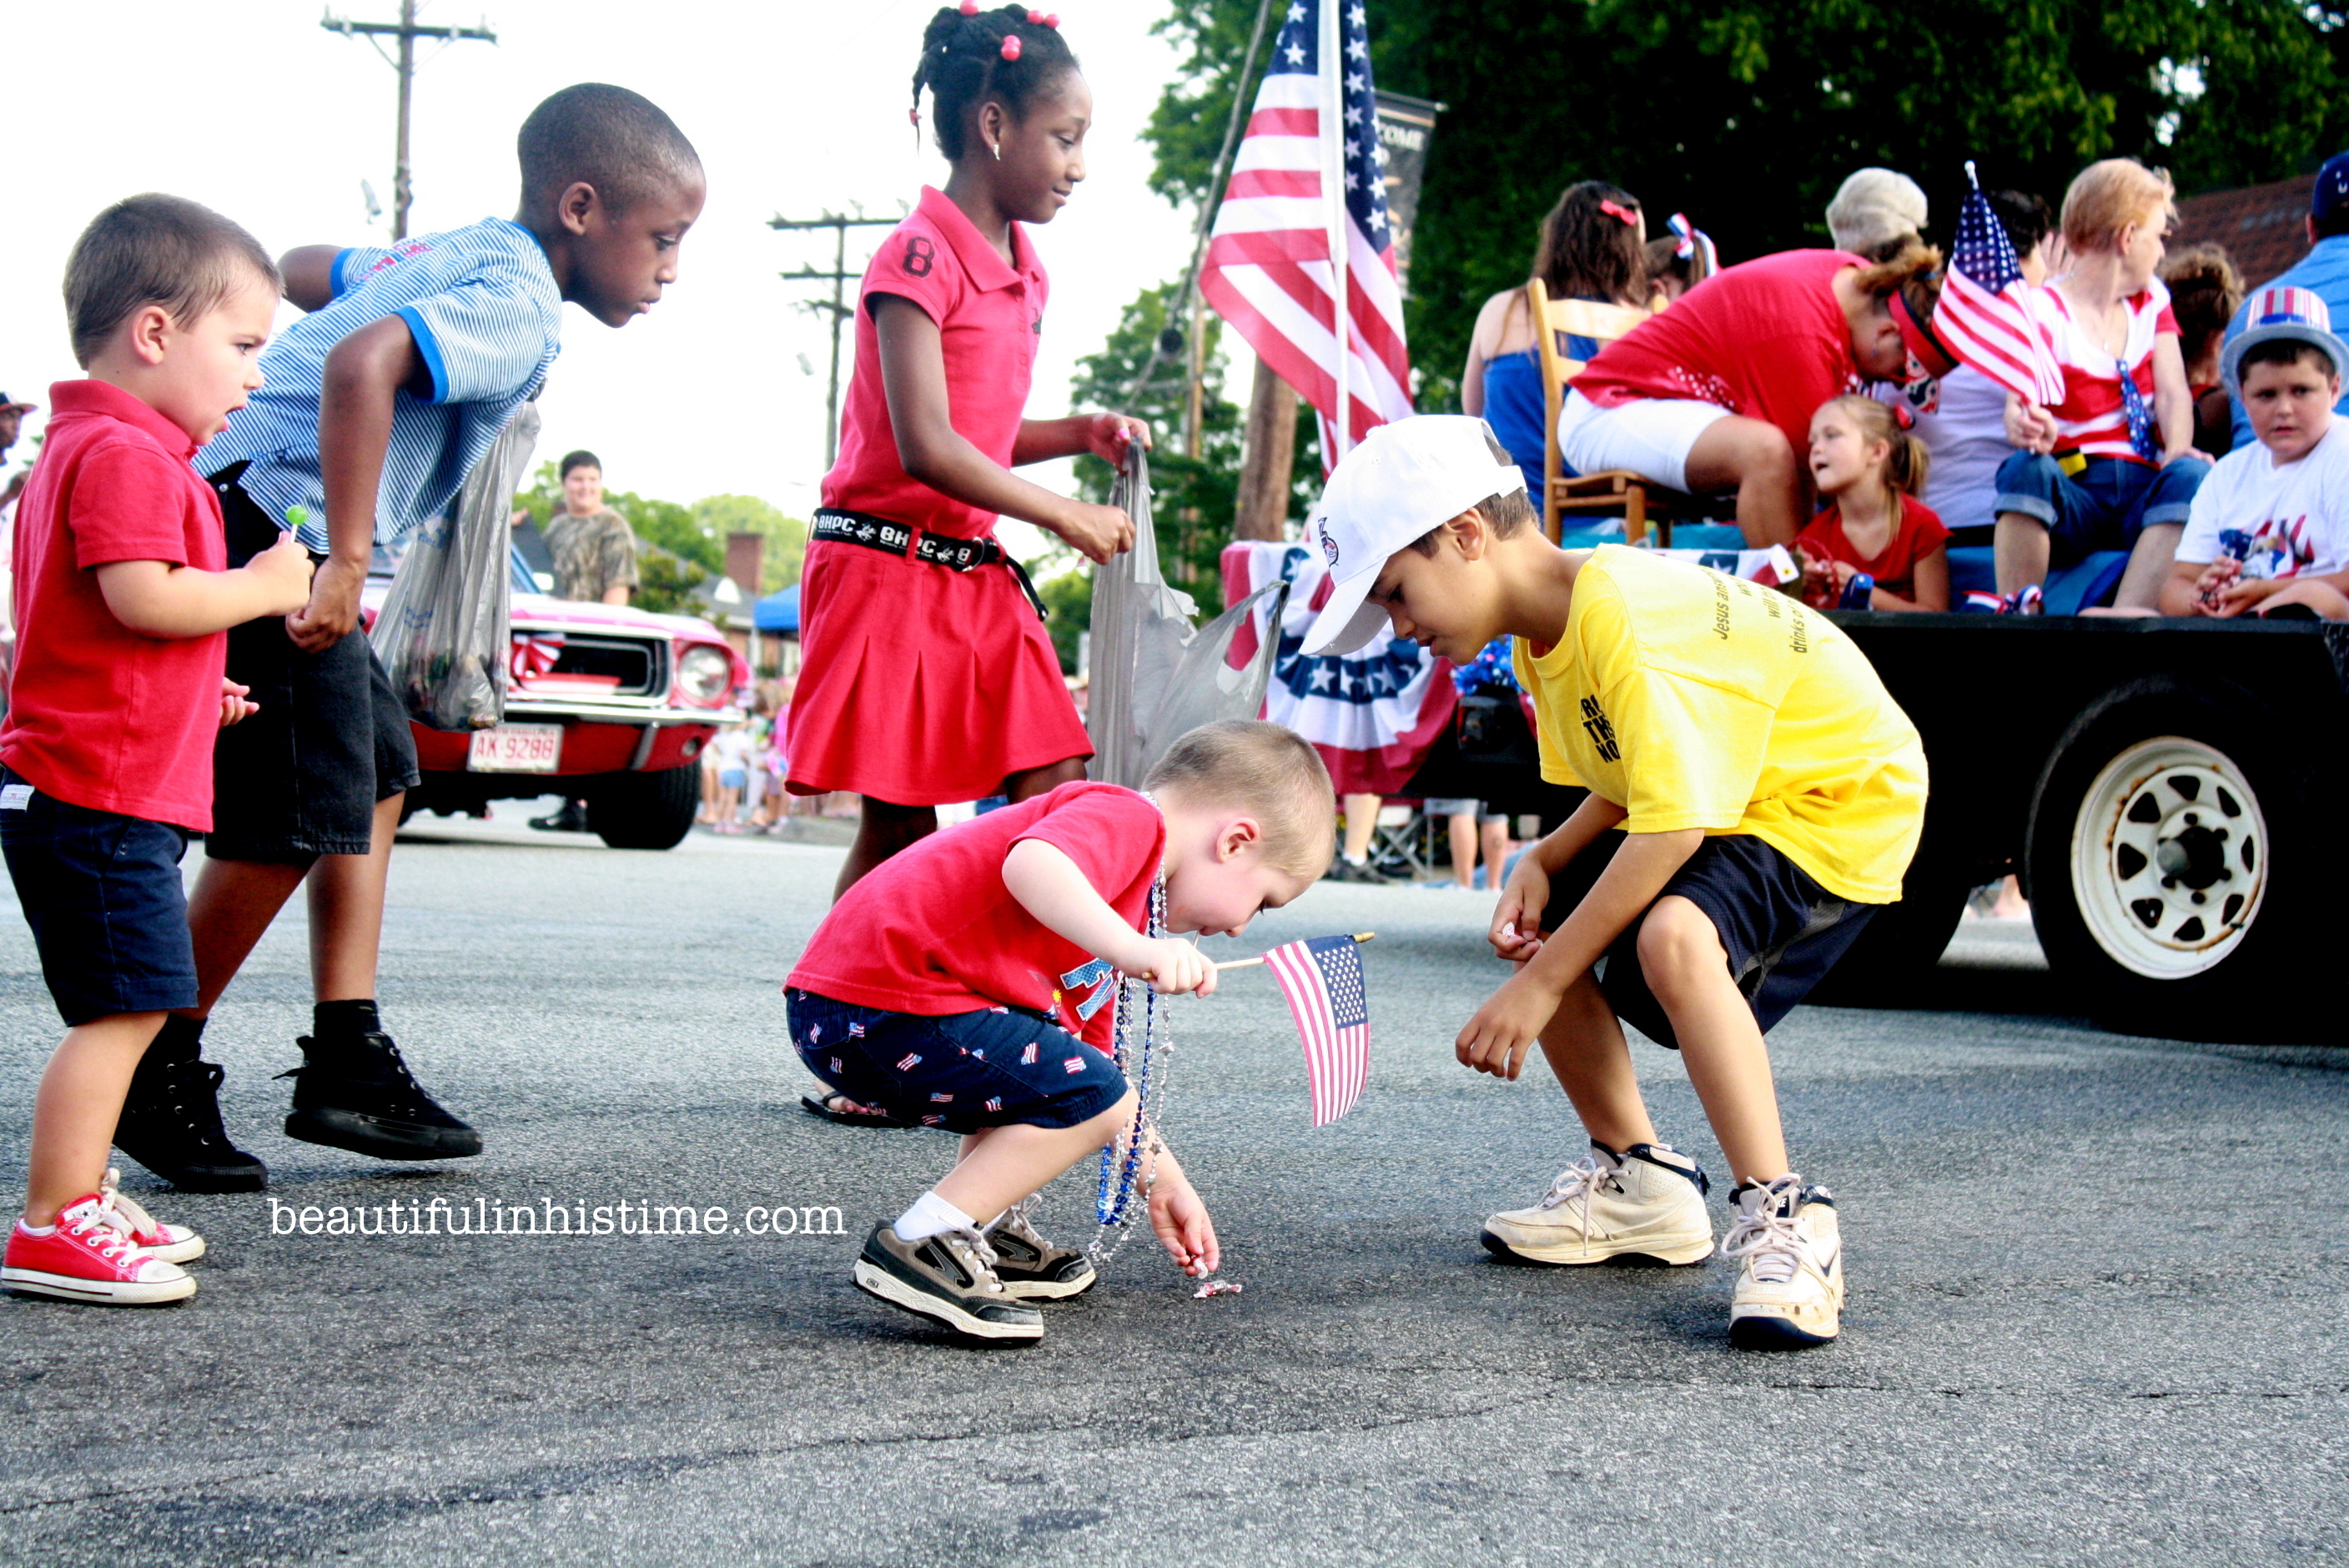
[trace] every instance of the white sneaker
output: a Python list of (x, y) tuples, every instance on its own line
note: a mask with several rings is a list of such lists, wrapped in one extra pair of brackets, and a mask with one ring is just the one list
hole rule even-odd
[(1703, 1198), (1710, 1183), (1693, 1161), (1663, 1144), (1638, 1144), (1620, 1155), (1594, 1141), (1591, 1153), (1560, 1174), (1536, 1207), (1492, 1214), (1483, 1230), (1482, 1242), (1493, 1253), (1550, 1264), (1583, 1265), (1625, 1255), (1641, 1255), (1673, 1264), (1697, 1264), (1712, 1254), (1713, 1237)]
[(1799, 1176), (1789, 1174), (1765, 1186), (1744, 1187), (1734, 1194), (1735, 1219), (1721, 1247), (1723, 1256), (1743, 1260), (1732, 1303), (1730, 1336), (1733, 1346), (1749, 1350), (1795, 1349), (1830, 1343), (1837, 1337), (1845, 1287), (1837, 1213), (1833, 1196), (1826, 1188), (1804, 1185)]

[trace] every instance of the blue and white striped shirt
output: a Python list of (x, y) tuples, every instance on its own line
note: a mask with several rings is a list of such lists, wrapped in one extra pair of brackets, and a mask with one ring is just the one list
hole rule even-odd
[(394, 314), (406, 320), (432, 380), (429, 401), (398, 391), (377, 506), (376, 538), (392, 543), (450, 507), (468, 471), (488, 450), (518, 406), (538, 393), (559, 350), (561, 295), (543, 248), (528, 231), (503, 219), (489, 219), (464, 228), (403, 242), (391, 249), (355, 248), (341, 252), (332, 265), (333, 302), (299, 320), (264, 352), (264, 386), (202, 454), (210, 473), (243, 459), (240, 486), (265, 514), (285, 523), (292, 508), (303, 509), (300, 538), (316, 552), (327, 548), (320, 452), (319, 420), (325, 362), (332, 348), (353, 331)]

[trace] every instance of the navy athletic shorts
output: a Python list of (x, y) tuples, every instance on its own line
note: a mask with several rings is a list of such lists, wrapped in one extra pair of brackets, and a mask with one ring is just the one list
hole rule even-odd
[(190, 835), (176, 826), (75, 805), (41, 793), (13, 771), (0, 768), (0, 844), (55, 1004), (68, 1027), (119, 1015), (192, 1007), (198, 1000), (197, 978), (180, 866)]
[(1034, 1014), (1000, 1006), (949, 1016), (917, 1016), (846, 1004), (803, 990), (787, 991), (789, 1034), (804, 1064), (820, 1079), (853, 1099), (883, 1109), (900, 1120), (964, 1132), (999, 1125), (1074, 1127), (1113, 1107), (1127, 1093), (1126, 1080), (1110, 1056)]
[[(1850, 947), (1876, 906), (1841, 900), (1765, 841), (1748, 835), (1708, 836), (1658, 896), (1679, 895), (1696, 904), (1712, 921), (1725, 950), (1728, 968), (1765, 1034), (1810, 992)], [(1641, 971), (1636, 945), (1644, 913), (1608, 949), (1599, 965), (1600, 988), (1619, 1017), (1668, 1048), (1679, 1048), (1670, 1023)], [(1627, 835), (1610, 830), (1554, 880), (1542, 930), (1555, 933), (1594, 884)]]

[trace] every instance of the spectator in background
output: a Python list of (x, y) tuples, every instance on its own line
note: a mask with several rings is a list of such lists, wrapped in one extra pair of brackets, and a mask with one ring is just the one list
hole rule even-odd
[(1428, 884), (1475, 891), (1479, 885), (1475, 873), (1480, 845), (1486, 868), (1485, 884), (1497, 891), (1512, 850), (1507, 815), (1487, 810), (1484, 801), (1464, 799), (1430, 799), (1423, 804), (1426, 814), (1446, 820), (1454, 882)]
[[(2301, 261), (2276, 278), (2261, 284), (2257, 292), (2286, 287), (2306, 289), (2323, 300), (2333, 318), (2349, 321), (2349, 152), (2342, 152), (2325, 161), (2315, 181), (2305, 232), (2313, 249)], [(2232, 447), (2250, 446), (2256, 435), (2239, 398), (2231, 404)], [(2251, 305), (2240, 307), (2226, 332), (2230, 344), (2250, 326)], [(2349, 415), (2349, 399), (2334, 411)]]
[(1668, 234), (1649, 242), (1645, 249), (1646, 269), (1649, 281), (1649, 306), (1651, 311), (1661, 311), (1713, 272), (1711, 252), (1679, 235)]
[(2094, 163), (2075, 179), (2064, 199), (2061, 222), (2071, 257), (2069, 270), (2048, 288), (2055, 356), (2064, 373), (2064, 395), (2052, 408), (2008, 398), (2008, 434), (2018, 449), (2001, 467), (1997, 476), (1996, 583), (2006, 609), (2035, 614), (2049, 568), (2068, 566), (2102, 549), (2131, 552), (2116, 603), (2123, 611), (2149, 609), (2157, 601), (2196, 490), (2209, 469), (2209, 460), (2193, 447), (2193, 413), (2176, 320), (2157, 272), (2176, 212), (2169, 177), (2128, 158)]
[(554, 562), (556, 596), (570, 600), (626, 605), (638, 579), (636, 540), (625, 518), (605, 505), (600, 459), (592, 452), (578, 449), (565, 456), (560, 469), (564, 505), (545, 531), (546, 544)]
[(1826, 211), (1826, 221), (1835, 249), (1863, 256), (1870, 262), (1889, 262), (1908, 246), (1920, 243), (1928, 218), (1928, 201), (1922, 189), (1911, 178), (1889, 169), (1871, 167), (1860, 169), (1847, 178)]
[[(1542, 222), (1533, 271), (1554, 304), (1573, 300), (1601, 308), (1584, 312), (1584, 322), (1568, 321), (1562, 353), (1569, 359), (1586, 362), (1646, 315), (1648, 298), (1644, 219), (1638, 199), (1605, 181), (1584, 181), (1568, 187)], [(1460, 386), (1462, 411), (1485, 418), (1527, 478), (1530, 494), (1544, 495), (1546, 449), (1546, 400), (1536, 332), (1524, 290), (1521, 286), (1491, 295), (1478, 315)]]
[(2195, 446), (2215, 459), (2232, 448), (2232, 406), (2220, 369), (2222, 341), (2230, 320), (2243, 303), (2245, 285), (2224, 248), (2208, 243), (2188, 247), (2168, 255), (2158, 273), (2170, 293), (2172, 312), (2178, 323), (2181, 352), (2194, 409)]
[(1921, 441), (1899, 426), (1898, 409), (1869, 397), (1848, 395), (1830, 400), (1813, 418), (1808, 459), (1816, 489), (1827, 506), (1799, 535), (1794, 550), (1803, 562), (1806, 601), (1819, 608), (1940, 613), (1951, 607), (1945, 526), (1917, 496), (1930, 463)]
[[(1917, 409), (1914, 431), (1930, 458), (1920, 500), (1948, 526), (1951, 544), (1990, 545), (1992, 542), (1996, 470), (2013, 450), (2006, 436), (2004, 387), (1971, 367), (1961, 366), (1940, 378), (1932, 407)], [(2053, 213), (2043, 197), (2016, 191), (1992, 191), (1985, 197), (2015, 250), (2025, 280), (2035, 287), (2047, 282)]]
[[(21, 434), (23, 416), (36, 407), (36, 404), (11, 400), (5, 392), (0, 392), (0, 474), (5, 474), (7, 452), (17, 441)], [(0, 480), (0, 518), (5, 518), (24, 486), (27, 470), (21, 470)], [(0, 551), (6, 547), (0, 543)]]

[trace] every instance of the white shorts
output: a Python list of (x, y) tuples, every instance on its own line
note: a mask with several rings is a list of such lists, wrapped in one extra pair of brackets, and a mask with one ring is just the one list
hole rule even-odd
[(1619, 469), (1630, 470), (1671, 490), (1687, 491), (1686, 460), (1697, 439), (1714, 423), (1732, 415), (1728, 409), (1698, 400), (1642, 399), (1604, 408), (1569, 387), (1557, 424), (1561, 461), (1579, 475)]

